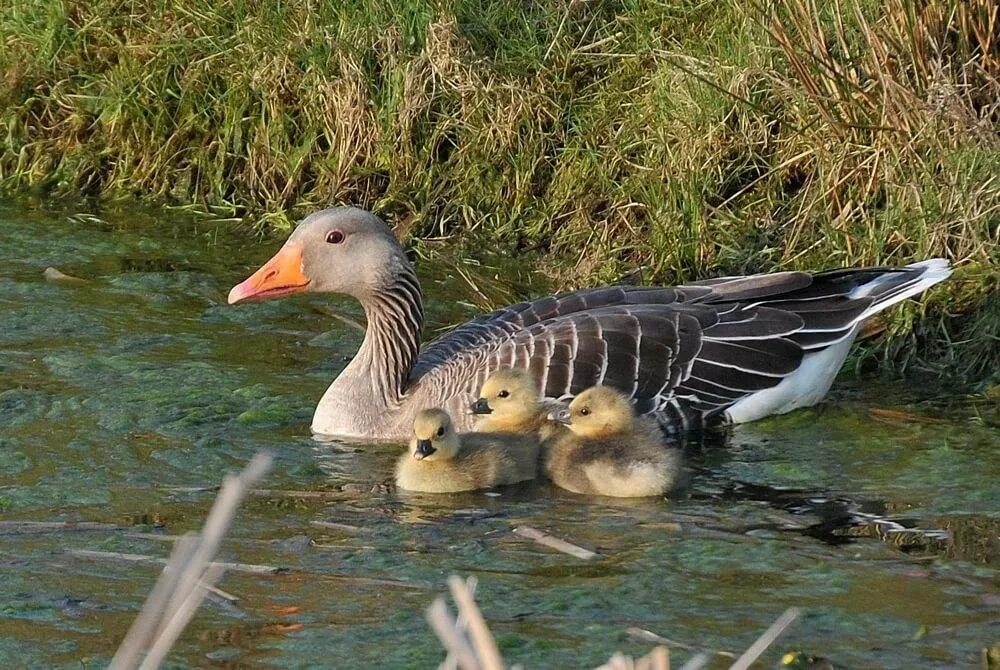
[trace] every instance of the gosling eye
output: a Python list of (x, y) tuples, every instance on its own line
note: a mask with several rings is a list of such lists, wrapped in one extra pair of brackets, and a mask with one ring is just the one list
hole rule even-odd
[(500, 390), (497, 395), (497, 397), (502, 398), (506, 398), (510, 396), (509, 391), (504, 389), (505, 390)]
[(442, 437), (444, 434), (445, 430), (444, 426), (440, 426), (442, 427), (439, 427), (436, 434), (438, 437)]
[(345, 234), (341, 230), (334, 229), (327, 234), (326, 238), (326, 242), (332, 244), (339, 244), (343, 242), (345, 238)]
[(585, 407), (581, 409), (579, 413), (584, 416), (590, 415), (591, 411), (589, 407)]

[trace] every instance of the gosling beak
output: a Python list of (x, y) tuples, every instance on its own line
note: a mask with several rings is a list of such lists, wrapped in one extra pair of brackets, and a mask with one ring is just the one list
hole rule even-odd
[(414, 453), (414, 459), (421, 460), (429, 456), (434, 453), (436, 449), (430, 440), (417, 440), (416, 447)]
[(492, 409), (489, 404), (486, 398), (481, 397), (470, 405), (470, 409), (473, 414), (482, 415), (487, 415), (492, 413)]
[(569, 408), (562, 408), (560, 409), (556, 409), (550, 412), (547, 416), (548, 420), (560, 423), (566, 425), (571, 425), (571, 416)]
[(304, 291), (311, 281), (302, 272), (303, 250), (301, 243), (292, 242), (286, 244), (266, 263), (245, 281), (233, 287), (228, 296), (229, 305), (252, 300), (263, 300), (285, 296)]

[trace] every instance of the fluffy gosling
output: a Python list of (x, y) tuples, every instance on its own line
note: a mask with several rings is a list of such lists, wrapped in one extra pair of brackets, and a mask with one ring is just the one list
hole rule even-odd
[(466, 433), (460, 436), (455, 431), (449, 415), (440, 408), (421, 411), (414, 420), (413, 434), (408, 451), (397, 462), (396, 481), (398, 487), (405, 490), (434, 493), (447, 493), (485, 489), (533, 479), (537, 474), (539, 445), (537, 437), (530, 435), (515, 435), (503, 433)]
[(572, 401), (568, 408), (556, 413), (556, 417), (570, 429), (554, 437), (547, 445), (546, 473), (555, 485), (575, 493), (620, 497), (644, 497), (661, 495), (674, 487), (681, 474), (680, 449), (665, 446), (658, 427), (649, 419), (636, 418), (627, 397), (612, 388), (598, 386), (585, 390)]
[(495, 432), (521, 434), (533, 434), (538, 433), (543, 440), (552, 436), (558, 429), (558, 425), (549, 420), (549, 414), (558, 404), (543, 399), (538, 383), (526, 370), (508, 369), (496, 370), (488, 376), (480, 391), (480, 396), (470, 407), (471, 411), (481, 417), (476, 426), (477, 432)]

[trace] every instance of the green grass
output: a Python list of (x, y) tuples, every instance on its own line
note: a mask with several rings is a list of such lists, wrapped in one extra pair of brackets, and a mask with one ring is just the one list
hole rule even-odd
[[(1000, 359), (997, 297), (1000, 226), (1000, 24), (990, 1), (843, 0), (839, 2), (706, 0), (382, 1), (343, 2), (188, 0), (150, 2), (25, 0), (0, 7), (0, 128), (0, 185), (50, 194), (86, 194), (188, 204), (276, 229), (313, 208), (341, 201), (373, 209), (411, 236), (458, 235), (487, 239), (508, 251), (537, 250), (555, 283), (568, 286), (615, 279), (641, 266), (646, 281), (671, 282), (714, 274), (904, 262), (942, 254), (960, 266), (956, 278), (927, 301), (931, 361), (952, 372), (980, 377)], [(914, 308), (893, 313), (886, 359), (905, 363), (918, 316)]]

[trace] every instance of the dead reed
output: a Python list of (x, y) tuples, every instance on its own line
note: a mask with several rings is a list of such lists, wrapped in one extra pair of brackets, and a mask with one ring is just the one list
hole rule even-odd
[(201, 533), (186, 535), (175, 543), (171, 556), (139, 615), (128, 632), (111, 662), (111, 667), (117, 669), (141, 668), (154, 669), (159, 667), (209, 591), (230, 565), (212, 562), (240, 504), (250, 489), (271, 468), (271, 457), (266, 453), (257, 454), (240, 474), (227, 476), (214, 503)]
[[(430, 626), (447, 652), (446, 660), (441, 665), (442, 669), (459, 668), (463, 670), (503, 670), (511, 666), (502, 658), (493, 636), (474, 598), (477, 583), (474, 577), (465, 580), (453, 574), (448, 580), (448, 586), (458, 611), (457, 616), (452, 616), (444, 597), (440, 596), (426, 609), (426, 617)], [(730, 665), (730, 670), (747, 670), (796, 620), (801, 612), (795, 608), (789, 608), (741, 655)], [(643, 657), (635, 658), (616, 652), (596, 670), (670, 670), (670, 655), (668, 646), (658, 645)], [(696, 653), (680, 670), (697, 670), (705, 666), (712, 657), (707, 653)]]

